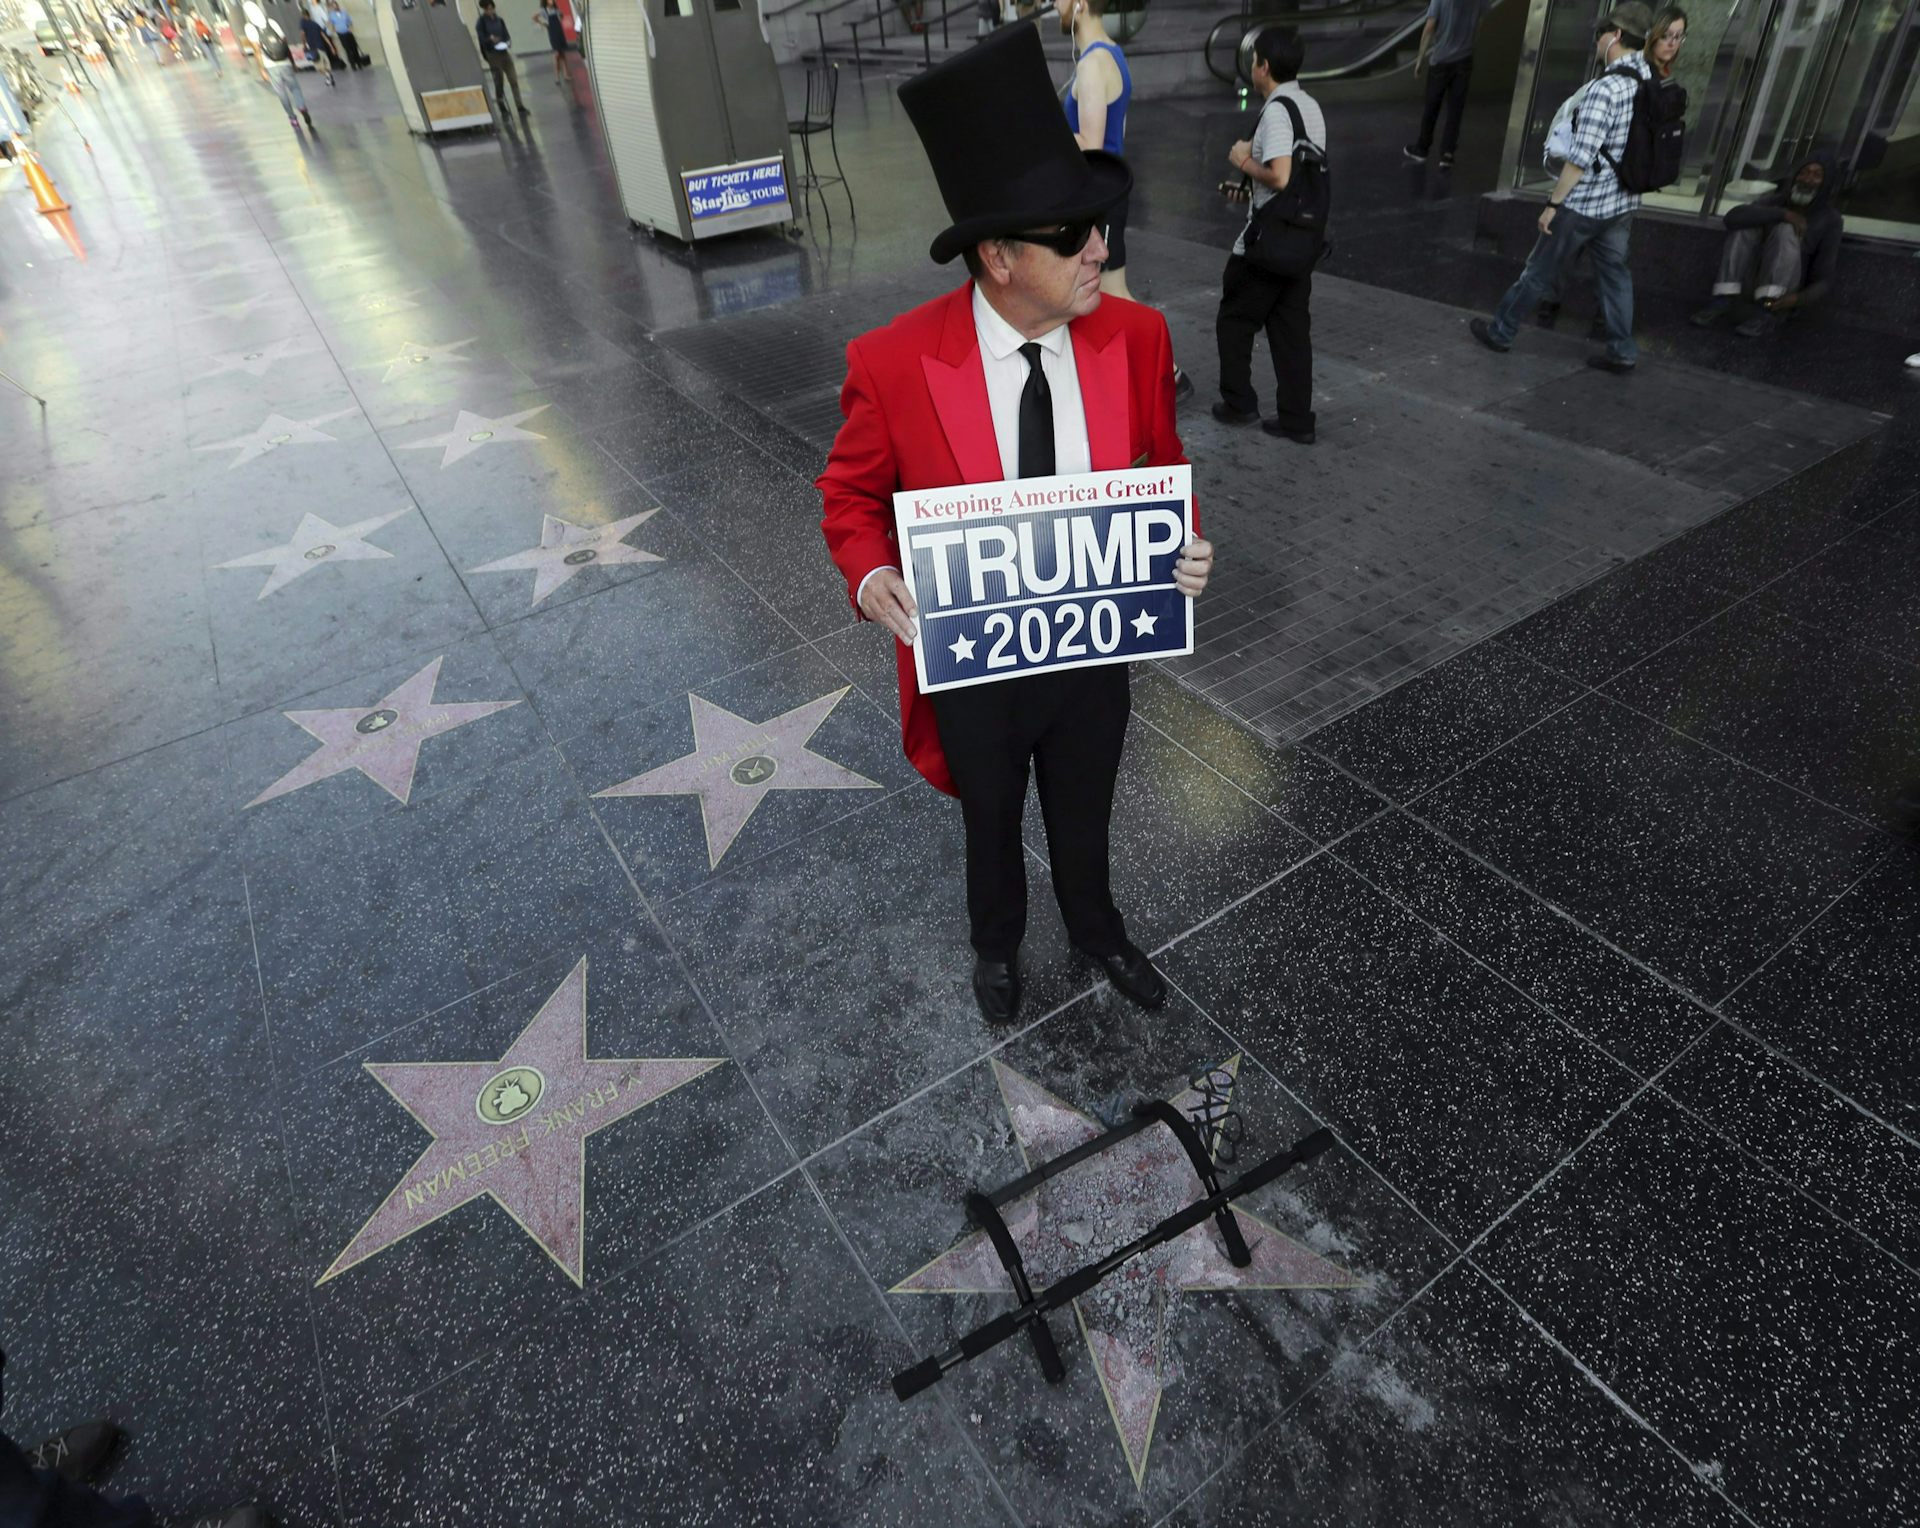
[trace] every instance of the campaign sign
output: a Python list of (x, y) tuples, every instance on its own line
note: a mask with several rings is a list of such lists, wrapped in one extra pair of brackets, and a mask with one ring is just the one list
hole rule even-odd
[(930, 693), (1030, 674), (1192, 652), (1192, 602), (1173, 585), (1173, 567), (1193, 533), (1190, 467), (1178, 466), (1025, 479), (896, 493), (893, 504), (905, 578), (916, 605), (919, 637), (913, 648), (920, 691)]
[(773, 157), (681, 173), (691, 218), (697, 223), (705, 219), (785, 205), (788, 199), (782, 156)]

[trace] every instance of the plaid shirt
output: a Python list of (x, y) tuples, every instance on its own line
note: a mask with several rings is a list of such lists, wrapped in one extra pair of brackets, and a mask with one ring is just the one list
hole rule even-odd
[[(1641, 197), (1624, 189), (1601, 151), (1617, 161), (1625, 152), (1637, 87), (1633, 80), (1609, 72), (1593, 82), (1587, 89), (1576, 114), (1576, 127), (1568, 161), (1586, 172), (1564, 200), (1568, 209), (1594, 219), (1609, 220), (1636, 210)], [(1623, 54), (1613, 67), (1629, 66), (1642, 78), (1651, 78), (1651, 67), (1639, 51)]]

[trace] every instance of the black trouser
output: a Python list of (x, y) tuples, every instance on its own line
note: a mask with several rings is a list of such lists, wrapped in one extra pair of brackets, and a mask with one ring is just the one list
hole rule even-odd
[(371, 61), (360, 48), (355, 35), (351, 30), (340, 35), (340, 41), (346, 53), (350, 66), (355, 69), (364, 67)]
[(1300, 432), (1315, 429), (1312, 405), (1312, 354), (1309, 310), (1311, 275), (1289, 278), (1271, 277), (1240, 256), (1232, 255), (1226, 267), (1216, 329), (1220, 366), (1220, 390), (1224, 401), (1242, 413), (1258, 412), (1259, 399), (1252, 383), (1252, 353), (1255, 334), (1264, 327), (1271, 351), (1277, 381), (1277, 415), (1282, 428)]
[(1055, 892), (1071, 943), (1094, 955), (1116, 954), (1125, 944), (1124, 924), (1112, 900), (1109, 875), (1109, 829), (1114, 789), (1131, 707), (1126, 665), (1109, 665), (1022, 677), (944, 692), (931, 696), (944, 753), (959, 792), (966, 832), (968, 902), (972, 945), (984, 959), (1011, 960), (1026, 933), (1027, 891), (1022, 825), (1031, 760), (1046, 828)]
[(1454, 62), (1428, 65), (1423, 109), (1419, 134), (1415, 147), (1423, 156), (1431, 149), (1436, 125), (1444, 102), (1446, 109), (1446, 122), (1440, 145), (1442, 154), (1450, 157), (1456, 151), (1472, 68), (1472, 56)]

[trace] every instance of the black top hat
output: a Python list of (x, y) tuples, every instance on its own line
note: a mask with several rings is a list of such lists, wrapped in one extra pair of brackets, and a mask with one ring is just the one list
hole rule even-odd
[(1039, 37), (1032, 24), (1008, 27), (900, 86), (898, 94), (930, 160), (948, 213), (956, 220), (931, 243), (930, 256), (941, 264), (980, 241), (1025, 230), (1099, 218), (1131, 190), (1132, 175), (1119, 156), (1078, 147), (1056, 96)]

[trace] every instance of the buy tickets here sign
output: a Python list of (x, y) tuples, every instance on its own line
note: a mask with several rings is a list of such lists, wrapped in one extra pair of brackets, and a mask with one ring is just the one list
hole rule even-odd
[(1025, 479), (896, 493), (893, 505), (904, 574), (918, 610), (919, 639), (913, 648), (920, 691), (931, 693), (1020, 675), (1192, 652), (1192, 601), (1176, 589), (1171, 575), (1182, 549), (1194, 537), (1190, 467), (1178, 466)]

